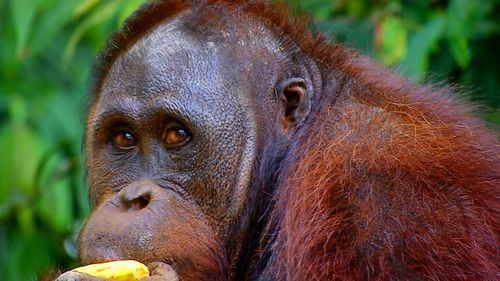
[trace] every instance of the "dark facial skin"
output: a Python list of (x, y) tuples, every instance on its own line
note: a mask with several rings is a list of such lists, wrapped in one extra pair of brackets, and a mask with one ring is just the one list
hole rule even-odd
[[(160, 262), (171, 264), (182, 280), (206, 278), (205, 272), (218, 272), (227, 277), (228, 267), (234, 267), (237, 249), (227, 249), (228, 245), (240, 247), (230, 228), (239, 222), (253, 178), (254, 168), (266, 137), (264, 132), (271, 130), (287, 133), (285, 113), (287, 104), (274, 92), (285, 61), (270, 33), (259, 27), (251, 35), (260, 40), (253, 40), (250, 35), (239, 34), (235, 35), (223, 30), (201, 35), (186, 28), (179, 18), (160, 25), (141, 39), (115, 61), (105, 80), (98, 100), (90, 108), (87, 130), (88, 171), (93, 212), (80, 235), (80, 255), (84, 264), (113, 260), (132, 259), (145, 263)], [(292, 94), (304, 82), (291, 81)], [(266, 79), (255, 81), (255, 72)]]

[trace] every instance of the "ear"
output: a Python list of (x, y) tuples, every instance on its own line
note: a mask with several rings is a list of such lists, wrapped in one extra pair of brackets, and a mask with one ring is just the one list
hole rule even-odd
[(289, 78), (279, 83), (276, 88), (278, 94), (282, 102), (283, 110), (284, 116), (283, 114), (282, 124), (284, 132), (288, 132), (292, 128), (300, 126), (310, 112), (310, 98), (307, 91), (305, 80), (301, 78)]

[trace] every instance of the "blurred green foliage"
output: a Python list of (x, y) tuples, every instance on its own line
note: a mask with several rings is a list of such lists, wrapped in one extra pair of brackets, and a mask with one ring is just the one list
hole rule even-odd
[[(77, 265), (76, 237), (84, 219), (89, 213), (82, 152), (82, 134), (84, 126), (85, 100), (91, 65), (99, 49), (103, 47), (105, 39), (143, 0), (0, 0), (0, 281), (33, 280), (53, 267), (67, 268)], [(484, 118), (492, 123), (500, 124), (500, 57), (497, 53), (500, 43), (500, 0), (471, 1), (467, 0), (426, 0), (288, 0), (292, 8), (303, 10), (312, 15), (317, 29), (397, 70), (414, 81), (443, 81), (460, 86), (470, 99), (484, 104)]]

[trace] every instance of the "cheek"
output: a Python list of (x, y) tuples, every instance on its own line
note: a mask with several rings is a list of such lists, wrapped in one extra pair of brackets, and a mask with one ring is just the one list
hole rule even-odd
[(138, 159), (106, 159), (108, 152), (103, 149), (98, 151), (98, 153), (87, 154), (87, 166), (89, 186), (90, 195), (90, 199), (93, 207), (96, 207), (105, 202), (112, 196), (118, 192), (128, 183), (132, 182), (137, 178), (141, 171)]

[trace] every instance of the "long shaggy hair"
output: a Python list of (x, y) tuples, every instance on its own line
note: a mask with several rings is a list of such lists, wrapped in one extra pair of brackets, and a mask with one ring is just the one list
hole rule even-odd
[(308, 120), (295, 134), (295, 138), (282, 146), (270, 146), (263, 158), (269, 168), (279, 168), (280, 172), (269, 174), (260, 183), (259, 190), (270, 196), (252, 195), (261, 203), (247, 208), (261, 208), (250, 213), (248, 220), (259, 229), (250, 239), (245, 251), (253, 253), (238, 264), (243, 269), (247, 262), (256, 266), (253, 273), (243, 272), (235, 275), (265, 280), (500, 280), (499, 220), (500, 200), (500, 146), (497, 140), (471, 112), (472, 106), (459, 101), (449, 88), (418, 87), (369, 61), (355, 52), (328, 41), (324, 36), (311, 33), (304, 18), (292, 19), (283, 4), (272, 5), (260, 1), (230, 0), (163, 0), (147, 3), (127, 21), (122, 31), (112, 36), (98, 63), (97, 74), (92, 92), (97, 97), (101, 84), (115, 59), (149, 30), (184, 11), (189, 11), (193, 24), (204, 25), (225, 17), (235, 21), (252, 19), (263, 24), (274, 33), (285, 50), (293, 44), (298, 47), (302, 55), (310, 57), (321, 69), (323, 88)]

